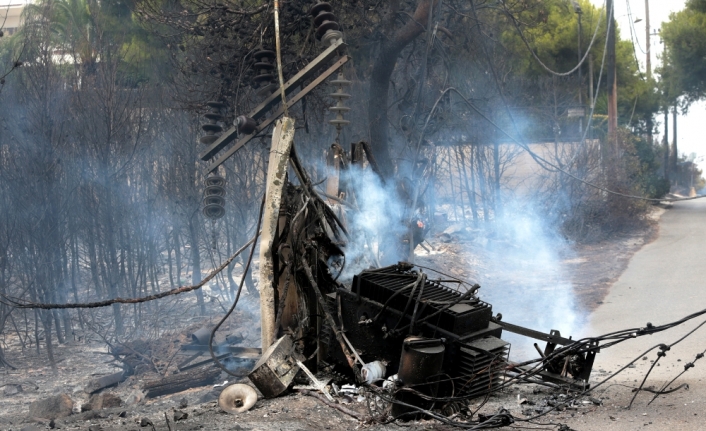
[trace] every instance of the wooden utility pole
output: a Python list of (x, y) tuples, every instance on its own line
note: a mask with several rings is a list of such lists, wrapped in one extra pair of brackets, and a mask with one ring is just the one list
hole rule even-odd
[(617, 123), (617, 93), (616, 70), (616, 56), (615, 49), (616, 45), (615, 32), (614, 9), (613, 0), (607, 0), (607, 8), (606, 12), (607, 16), (608, 33), (607, 38), (607, 75), (608, 97), (608, 140), (610, 148), (615, 147), (616, 143)]
[(649, 4), (649, 0), (645, 0), (645, 11), (646, 33), (646, 72), (648, 81), (652, 77), (651, 66), (651, 45), (650, 38), (651, 36)]
[(671, 169), (671, 165), (669, 163), (669, 110), (669, 106), (665, 106), (664, 109), (664, 162), (664, 178), (669, 180), (669, 170)]
[(677, 134), (677, 124), (678, 106), (675, 100), (673, 108), (673, 115), (672, 128), (673, 132), (672, 151), (671, 169), (674, 176), (675, 185), (679, 177), (677, 173), (678, 169), (678, 157)]
[[(651, 63), (651, 50), (650, 31), (651, 33), (650, 23), (649, 0), (645, 0), (645, 11), (646, 33), (646, 74), (648, 82), (652, 79)], [(653, 138), (652, 134), (653, 124), (652, 114), (649, 114), (647, 118), (646, 123), (647, 140), (650, 147), (653, 145)]]

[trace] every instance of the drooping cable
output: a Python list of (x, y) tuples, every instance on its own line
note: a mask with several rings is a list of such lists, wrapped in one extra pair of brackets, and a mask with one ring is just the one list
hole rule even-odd
[[(531, 47), (528, 41), (519, 26), (515, 17), (507, 9), (504, 2), (501, 2), (506, 13), (528, 50), (539, 64), (548, 72), (557, 76), (567, 76), (572, 74), (578, 70), (583, 64), (587, 58), (595, 42), (602, 19), (602, 14), (599, 14), (598, 22), (591, 41), (584, 55), (576, 66), (568, 72), (557, 72), (548, 67), (537, 55)], [(604, 2), (604, 8), (605, 6), (605, 0)]]
[(280, 38), (279, 15), (279, 0), (274, 0), (274, 8), (275, 30), (276, 54), (277, 65), (279, 82), (280, 86), (280, 93), (284, 110), (284, 116), (289, 117), (284, 86), (284, 81), (283, 76), (281, 55)]
[(212, 359), (219, 368), (230, 375), (237, 376), (223, 365), (216, 356), (213, 349), (213, 341), (217, 331), (232, 313), (235, 309), (238, 303), (246, 277), (252, 262), (260, 231), (266, 198), (265, 194), (263, 197), (258, 215), (257, 226), (255, 232), (256, 232), (248, 258), (243, 272), (243, 276), (240, 281), (236, 295), (232, 305), (223, 317), (212, 330), (209, 337), (208, 348)]

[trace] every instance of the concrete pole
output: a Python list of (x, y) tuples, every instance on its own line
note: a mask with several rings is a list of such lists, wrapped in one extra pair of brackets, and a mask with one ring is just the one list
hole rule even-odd
[(293, 142), (295, 132), (294, 119), (285, 116), (278, 120), (273, 133), (267, 173), (266, 195), (261, 238), (259, 268), (260, 276), (259, 281), (261, 320), (261, 339), (263, 352), (274, 342), (276, 312), (275, 303), (276, 286), (273, 269), (273, 241), (277, 234), (279, 215), (282, 198), (282, 194), (286, 180), (287, 169), (291, 147)]

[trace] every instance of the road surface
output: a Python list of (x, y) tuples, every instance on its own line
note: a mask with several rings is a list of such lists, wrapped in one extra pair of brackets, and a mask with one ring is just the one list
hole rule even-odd
[[(612, 287), (604, 302), (590, 317), (582, 335), (598, 335), (622, 329), (645, 326), (649, 322), (655, 325), (665, 324), (706, 308), (706, 199), (675, 203), (660, 219), (660, 230), (658, 238), (635, 254), (625, 271)], [(696, 361), (694, 366), (671, 386), (688, 383), (689, 390), (682, 389), (660, 397), (648, 406), (653, 394), (640, 393), (629, 411), (625, 407), (633, 396), (631, 387), (637, 387), (656, 358), (658, 350), (654, 350), (613, 380), (597, 390), (595, 394), (605, 396), (604, 406), (589, 414), (577, 414), (565, 422), (577, 431), (610, 430), (654, 430), (685, 431), (706, 430), (706, 358)], [(601, 371), (614, 372), (651, 347), (660, 343), (671, 344), (705, 321), (706, 316), (702, 316), (671, 330), (627, 341), (604, 351), (598, 355), (594, 369), (594, 377), (602, 378)], [(690, 336), (672, 348), (653, 370), (644, 386), (658, 388), (684, 370), (684, 365), (695, 360), (696, 354), (706, 350), (706, 324)]]

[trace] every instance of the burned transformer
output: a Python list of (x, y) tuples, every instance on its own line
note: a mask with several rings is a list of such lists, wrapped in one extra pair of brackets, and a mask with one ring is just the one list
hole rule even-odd
[[(455, 392), (467, 395), (479, 395), (500, 382), (507, 366), (510, 344), (501, 339), (502, 328), (491, 320), (493, 307), (476, 297), (477, 285), (465, 292), (452, 288), (443, 280), (432, 280), (408, 263), (400, 264), (362, 272), (354, 277), (351, 290), (340, 288), (327, 296), (328, 309), (347, 338), (365, 363), (381, 361), (391, 370), (413, 370), (408, 378), (425, 380), (439, 379), (442, 374), (446, 375), (443, 380), (454, 382)], [(325, 361), (343, 361), (342, 350), (332, 344), (333, 329), (323, 325), (319, 358)], [(418, 347), (418, 360), (421, 364), (425, 359), (424, 350), (430, 350), (438, 369), (401, 363), (401, 359), (409, 355), (401, 352), (414, 351)], [(439, 352), (435, 349), (427, 349), (436, 345), (444, 347)], [(450, 385), (442, 384), (439, 389), (443, 390)]]

